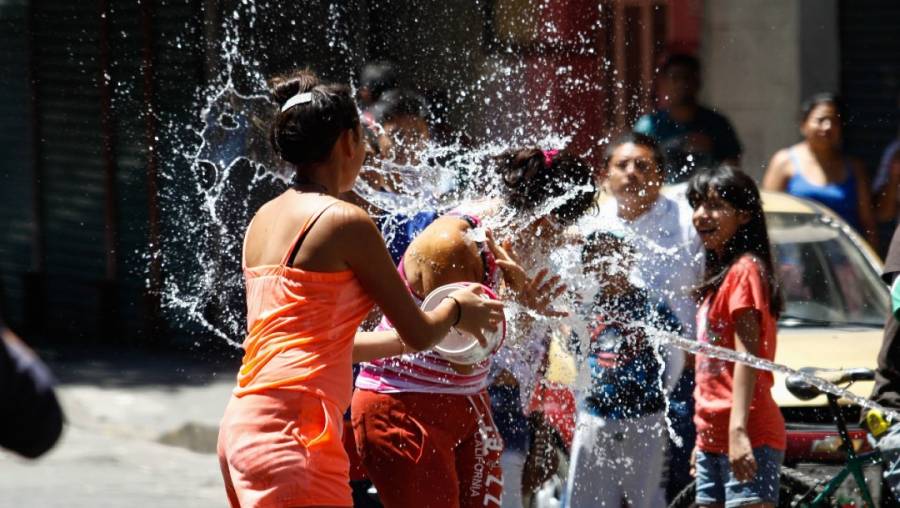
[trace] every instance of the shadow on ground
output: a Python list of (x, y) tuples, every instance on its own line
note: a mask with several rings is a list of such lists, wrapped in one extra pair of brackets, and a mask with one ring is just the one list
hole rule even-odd
[(84, 347), (62, 346), (42, 346), (38, 352), (51, 369), (61, 384), (87, 384), (105, 388), (122, 387), (137, 387), (149, 385), (162, 387), (195, 386), (234, 378), (240, 364), (241, 351), (236, 349), (230, 357), (218, 352), (209, 353), (201, 350), (178, 350), (168, 351), (135, 347), (131, 348), (95, 345)]

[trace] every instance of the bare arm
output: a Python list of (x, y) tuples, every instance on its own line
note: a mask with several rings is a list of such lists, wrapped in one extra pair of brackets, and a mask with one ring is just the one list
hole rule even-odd
[(897, 192), (900, 185), (900, 180), (896, 181), (889, 180), (887, 184), (878, 191), (876, 195), (876, 203), (875, 207), (876, 213), (876, 220), (879, 222), (890, 222), (897, 214)]
[[(362, 286), (378, 305), (394, 326), (400, 339), (413, 350), (423, 350), (431, 347), (442, 339), (459, 316), (459, 328), (484, 340), (480, 330), (496, 325), (502, 318), (502, 304), (483, 300), (479, 295), (480, 285), (453, 294), (461, 305), (460, 309), (452, 299), (446, 299), (430, 312), (424, 312), (415, 303), (396, 270), (380, 235), (373, 222), (361, 209), (349, 206), (342, 206), (344, 216), (338, 219), (337, 246)], [(360, 357), (375, 358), (373, 354), (390, 350), (390, 354), (399, 354), (400, 350), (389, 334), (374, 332), (363, 332), (357, 336), (361, 341)]]
[(860, 224), (864, 231), (862, 233), (871, 245), (873, 249), (878, 249), (878, 238), (874, 213), (872, 205), (872, 198), (869, 190), (870, 183), (868, 178), (861, 163), (853, 161), (852, 166), (857, 181), (858, 203)]
[(775, 153), (770, 161), (763, 178), (762, 185), (763, 189), (769, 191), (784, 192), (787, 188), (788, 183), (791, 177), (790, 168), (790, 163), (788, 149), (782, 149)]
[(366, 362), (380, 358), (395, 356), (414, 351), (405, 345), (396, 330), (389, 330), (386, 331), (359, 332), (355, 335), (352, 359), (353, 363)]
[[(757, 376), (756, 369), (741, 363), (736, 363), (734, 367), (732, 393), (733, 398), (729, 424), (729, 461), (736, 478), (740, 481), (749, 481), (755, 476), (757, 467), (748, 433), (747, 424)], [(747, 308), (735, 312), (735, 347), (737, 351), (757, 355), (759, 351), (760, 331), (760, 315), (758, 310)]]
[(900, 152), (897, 152), (890, 164), (888, 182), (876, 193), (876, 204), (875, 208), (877, 221), (882, 222), (889, 222), (893, 220), (897, 217), (897, 211), (898, 187), (900, 187)]

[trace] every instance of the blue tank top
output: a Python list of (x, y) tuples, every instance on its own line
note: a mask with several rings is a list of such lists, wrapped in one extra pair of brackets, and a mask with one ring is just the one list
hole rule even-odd
[(859, 216), (858, 197), (857, 185), (854, 173), (851, 166), (846, 163), (846, 171), (847, 175), (842, 183), (829, 183), (825, 185), (813, 184), (802, 175), (802, 167), (794, 149), (789, 150), (791, 160), (794, 167), (794, 172), (787, 185), (786, 192), (791, 195), (819, 202), (832, 210), (840, 216), (857, 231), (862, 232)]

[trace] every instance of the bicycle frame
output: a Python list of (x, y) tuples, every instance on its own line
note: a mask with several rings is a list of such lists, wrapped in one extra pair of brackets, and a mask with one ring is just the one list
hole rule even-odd
[(862, 494), (864, 500), (868, 507), (872, 508), (876, 506), (866, 483), (863, 471), (864, 467), (877, 465), (882, 463), (881, 453), (877, 450), (860, 454), (856, 453), (849, 435), (846, 424), (837, 402), (839, 397), (831, 394), (826, 394), (831, 412), (838, 429), (847, 457), (847, 462), (840, 472), (825, 484), (824, 489), (811, 502), (808, 506), (813, 507), (824, 506), (824, 501), (830, 498), (837, 490), (848, 476), (852, 475)]

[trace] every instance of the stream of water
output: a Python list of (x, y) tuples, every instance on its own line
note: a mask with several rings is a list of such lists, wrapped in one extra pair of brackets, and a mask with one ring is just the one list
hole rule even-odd
[[(267, 128), (276, 106), (268, 99), (262, 67), (240, 51), (241, 43), (237, 22), (254, 24), (253, 2), (244, 2), (225, 21), (225, 34), (220, 50), (224, 68), (221, 78), (198, 92), (202, 127), (186, 134), (173, 125), (173, 131), (185, 135), (178, 159), (163, 171), (168, 184), (161, 198), (169, 224), (160, 253), (165, 271), (185, 275), (167, 281), (163, 302), (167, 310), (177, 314), (204, 333), (238, 348), (246, 330), (240, 248), (246, 227), (259, 205), (286, 189), (291, 172), (276, 160), (267, 144)], [(420, 163), (400, 166), (389, 161), (365, 167), (354, 191), (373, 207), (375, 219), (399, 215), (410, 216), (422, 210), (445, 211), (469, 202), (503, 202), (502, 187), (497, 176), (485, 171), (484, 159), (513, 147), (565, 148), (576, 126), (541, 123), (541, 111), (501, 115), (505, 123), (539, 123), (536, 128), (512, 128), (508, 136), (473, 142), (429, 142), (419, 154)], [(485, 227), (495, 231), (498, 237), (518, 239), (524, 264), (532, 274), (544, 268), (560, 276), (570, 291), (557, 302), (561, 308), (576, 308), (577, 302), (591, 301), (602, 283), (583, 271), (577, 229), (564, 232), (538, 230), (524, 242), (524, 231), (533, 232), (532, 225), (561, 202), (565, 196), (523, 214), (498, 205), (485, 219)], [(900, 414), (816, 377), (770, 361), (663, 332), (650, 333), (661, 344), (786, 375), (798, 375), (813, 386), (867, 408), (878, 409), (900, 421)], [(507, 302), (508, 348), (524, 348), (535, 330), (522, 328), (521, 322), (546, 331), (546, 337), (557, 327), (583, 331), (589, 328), (589, 317), (573, 311), (567, 318), (549, 320), (512, 302)], [(469, 101), (468, 94), (482, 94), (482, 106), (497, 109), (514, 102), (519, 90), (514, 79), (523, 68), (524, 62), (491, 62), (495, 69), (471, 85), (459, 100)], [(342, 25), (340, 8), (329, 10), (329, 46), (341, 54), (350, 54), (347, 31)], [(368, 184), (367, 173), (396, 181), (396, 192), (384, 192)], [(395, 232), (388, 230), (383, 233), (388, 241)], [(484, 231), (473, 231), (481, 240)]]

